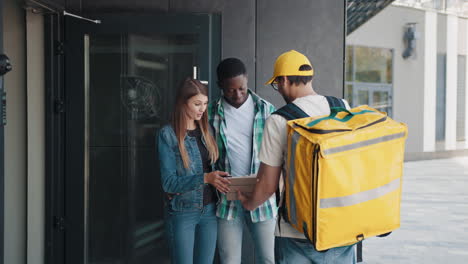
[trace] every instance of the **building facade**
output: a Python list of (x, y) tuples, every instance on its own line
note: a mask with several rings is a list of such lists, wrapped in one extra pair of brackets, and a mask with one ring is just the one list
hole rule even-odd
[(347, 70), (345, 95), (355, 104), (369, 104), (386, 111), (397, 120), (404, 122), (409, 125), (409, 134), (406, 151), (410, 154), (468, 150), (468, 109), (466, 105), (468, 100), (467, 65), (467, 44), (468, 30), (465, 4), (461, 1), (414, 1), (396, 1), (356, 30), (347, 36)]
[[(216, 64), (223, 58), (234, 56), (242, 59), (247, 65), (250, 88), (277, 106), (283, 105), (282, 98), (264, 83), (271, 74), (276, 57), (283, 52), (293, 49), (306, 53), (316, 68), (314, 87), (322, 94), (343, 96), (346, 1), (317, 0), (313, 1), (247, 0), (236, 1), (202, 0), (197, 1), (179, 0), (136, 1), (94, 0), (5, 0), (1, 2), (3, 52), (9, 56), (14, 69), (4, 79), (7, 100), (4, 153), (5, 157), (3, 206), (4, 210), (3, 261), (8, 264), (133, 263), (161, 263), (168, 263), (168, 247), (163, 235), (162, 193), (155, 144), (155, 132), (168, 120), (173, 104), (175, 86), (184, 76), (192, 76), (208, 82), (211, 99), (220, 95), (214, 76)], [(251, 263), (255, 252), (250, 249), (245, 263)]]

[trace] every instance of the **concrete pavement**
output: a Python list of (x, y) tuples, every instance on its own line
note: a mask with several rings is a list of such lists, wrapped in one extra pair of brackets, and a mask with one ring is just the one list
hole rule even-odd
[(363, 256), (365, 264), (417, 264), (421, 263), (468, 264), (468, 156), (448, 159), (406, 162), (404, 168), (403, 189), (401, 213), (401, 228), (395, 231), (389, 236), (385, 238), (372, 238), (365, 240)]

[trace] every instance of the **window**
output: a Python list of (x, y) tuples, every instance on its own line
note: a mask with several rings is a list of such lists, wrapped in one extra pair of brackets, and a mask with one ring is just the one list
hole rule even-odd
[(393, 50), (382, 48), (376, 48), (360, 46), (347, 46), (346, 51), (346, 71), (345, 76), (346, 80), (345, 91), (345, 97), (352, 107), (363, 105), (368, 105), (380, 111), (387, 112), (388, 116), (392, 116), (393, 65)]

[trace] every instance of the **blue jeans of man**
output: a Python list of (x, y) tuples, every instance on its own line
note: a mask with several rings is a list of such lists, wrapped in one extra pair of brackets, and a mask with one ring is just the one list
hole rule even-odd
[(216, 206), (214, 202), (205, 206), (201, 210), (181, 211), (172, 211), (166, 207), (166, 233), (168, 237), (169, 244), (171, 251), (172, 264), (185, 264), (189, 263), (200, 264), (212, 264), (213, 262), (216, 245), (217, 233), (217, 227)]
[(255, 223), (251, 221), (250, 211), (245, 210), (237, 200), (236, 205), (238, 214), (235, 219), (230, 220), (218, 219), (218, 247), (221, 263), (226, 264), (241, 264), (243, 228), (246, 225), (251, 235), (255, 248), (256, 263), (268, 264), (269, 263), (274, 263), (274, 232), (276, 224), (275, 218)]
[(329, 249), (329, 250), (320, 252), (315, 250), (314, 246), (306, 240), (281, 237), (276, 237), (275, 244), (275, 251), (277, 263), (282, 264), (356, 264), (355, 251), (355, 246), (348, 246)]

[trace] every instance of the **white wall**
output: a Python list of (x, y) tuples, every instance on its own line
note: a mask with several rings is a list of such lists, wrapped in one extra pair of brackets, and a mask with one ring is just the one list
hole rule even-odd
[(423, 134), (423, 152), (432, 152), (436, 150), (436, 100), (437, 78), (437, 52), (437, 20), (438, 16), (436, 12), (429, 12), (425, 12), (424, 37), (425, 41), (424, 54), (424, 99)]
[(447, 52), (446, 63), (446, 104), (445, 127), (445, 150), (452, 150), (456, 149), (456, 126), (457, 104), (457, 83), (458, 63), (457, 65), (458, 57), (458, 18), (452, 15), (448, 15), (446, 29), (447, 34), (446, 43)]
[[(390, 48), (394, 50), (393, 71), (393, 118), (408, 125), (409, 133), (406, 150), (408, 152), (423, 152), (423, 137), (424, 125), (423, 121), (424, 111), (424, 39), (425, 11), (393, 6), (389, 6), (382, 11), (347, 37), (347, 45), (358, 45), (372, 47)], [(419, 37), (416, 41), (416, 56), (406, 60), (402, 58), (404, 47), (403, 36), (405, 23), (417, 23), (416, 29), (419, 33)]]
[[(466, 63), (465, 67), (465, 148), (468, 148), (468, 55), (466, 59), (465, 58)], [(468, 20), (464, 19), (463, 19), (465, 23), (465, 28), (461, 36), (466, 39), (468, 38)], [(466, 40), (465, 43), (465, 51), (467, 55), (468, 53), (468, 40)]]
[(458, 18), (458, 54), (461, 55), (466, 55), (467, 53), (467, 43), (468, 45), (467, 38), (467, 19), (463, 18)]
[(447, 33), (446, 31), (447, 27), (447, 15), (443, 14), (438, 14), (437, 23), (437, 52), (440, 53), (445, 54), (447, 50), (447, 41), (446, 43)]
[(45, 218), (45, 111), (44, 62), (44, 24), (43, 15), (26, 12), (27, 70), (27, 165), (27, 264), (44, 264)]
[(4, 205), (5, 207), (4, 244), (4, 263), (13, 264), (26, 264), (26, 145), (26, 67), (25, 63), (26, 59), (25, 52), (25, 19), (21, 1), (15, 0), (8, 0), (4, 2), (4, 26), (3, 30), (4, 38), (4, 51), (9, 57), (13, 66), (13, 70), (5, 76), (5, 84), (7, 95), (7, 124), (5, 128), (5, 195)]
[[(458, 18), (458, 54), (466, 56), (465, 59), (465, 94), (464, 92), (465, 98), (465, 111), (464, 115), (456, 115), (459, 116), (464, 116), (465, 120), (465, 148), (468, 148), (468, 55), (468, 19), (464, 18)], [(461, 95), (456, 94), (460, 97)]]

